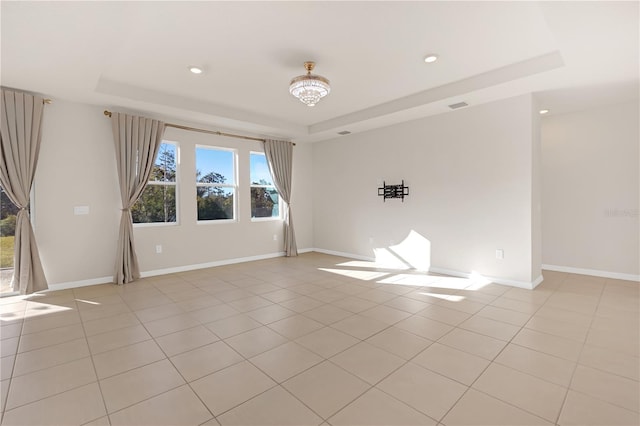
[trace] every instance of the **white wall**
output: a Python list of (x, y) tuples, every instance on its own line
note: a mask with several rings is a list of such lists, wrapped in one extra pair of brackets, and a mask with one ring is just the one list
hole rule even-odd
[[(180, 158), (178, 177), (181, 190), (179, 209), (179, 226), (136, 227), (134, 231), (138, 257), (143, 271), (164, 269), (211, 262), (270, 254), (282, 252), (283, 224), (281, 220), (273, 221), (251, 221), (250, 216), (249, 167), (249, 152), (263, 151), (262, 142), (244, 140), (192, 132), (171, 128), (166, 129), (164, 140), (179, 142)], [(196, 223), (197, 211), (195, 200), (195, 145), (206, 145), (236, 149), (238, 155), (239, 187), (236, 195), (238, 213), (237, 221), (232, 223)], [(311, 247), (311, 217), (308, 213), (311, 209), (311, 200), (306, 193), (310, 192), (304, 186), (310, 181), (311, 167), (306, 163), (309, 159), (310, 147), (298, 144), (294, 149), (293, 218), (299, 248)], [(163, 251), (160, 255), (155, 253), (155, 245), (163, 245)], [(274, 234), (278, 240), (274, 241)]]
[[(45, 272), (50, 283), (55, 284), (94, 280), (112, 276), (114, 263), (120, 212), (120, 202), (110, 121), (102, 115), (103, 108), (57, 100), (45, 109), (41, 152), (35, 180), (35, 231)], [(249, 172), (249, 151), (262, 151), (262, 143), (184, 131), (168, 128), (164, 139), (178, 142), (180, 147), (179, 192), (179, 226), (136, 227), (133, 231), (142, 273), (256, 256), (274, 255), (282, 251), (282, 221), (254, 222), (250, 221)], [(223, 224), (196, 224), (194, 157), (196, 144), (236, 148), (239, 156), (238, 222)], [(293, 192), (294, 214), (298, 245), (301, 249), (312, 247), (312, 201), (309, 196), (311, 179), (311, 147), (298, 144), (294, 149), (294, 173)], [(90, 206), (90, 215), (74, 215), (73, 206)], [(155, 254), (156, 244), (163, 245), (163, 254)], [(279, 241), (272, 240), (275, 233)]]
[[(314, 189), (314, 241), (317, 248), (369, 257), (389, 254), (389, 246), (410, 264), (465, 273), (475, 272), (525, 287), (540, 276), (540, 270), (532, 268), (533, 139), (532, 96), (526, 95), (376, 130), (317, 143), (313, 145)], [(377, 188), (383, 180), (394, 185), (404, 179), (411, 193), (405, 200), (384, 200), (377, 196)], [(505, 260), (496, 260), (495, 249), (504, 249)], [(402, 243), (411, 234), (410, 241)]]
[(542, 121), (543, 209), (543, 263), (547, 265), (596, 271), (639, 276), (640, 272), (639, 183), (639, 110), (637, 101), (567, 114), (545, 117)]
[[(545, 117), (542, 122), (542, 190), (536, 188), (536, 117), (530, 96), (522, 96), (385, 128), (294, 148), (293, 206), (298, 248), (313, 247), (371, 257), (389, 248), (414, 265), (463, 272), (473, 272), (525, 284), (539, 277), (540, 232), (536, 230), (536, 205), (542, 191), (542, 264), (634, 275), (639, 275), (639, 144), (637, 103), (622, 104), (565, 115)], [(112, 275), (119, 217), (119, 199), (110, 123), (99, 107), (57, 100), (45, 110), (41, 154), (34, 185), (36, 236), (47, 277), (52, 284), (94, 280)], [(248, 151), (262, 149), (258, 143), (169, 129), (165, 139), (179, 141), (181, 149), (181, 225), (134, 229), (142, 272), (277, 253), (281, 251), (282, 225), (277, 222), (250, 222), (248, 187), (240, 186), (239, 223), (197, 225), (191, 197), (194, 144), (207, 144), (237, 148), (240, 155), (241, 184), (248, 181)], [(390, 184), (404, 179), (411, 192), (404, 202), (389, 200), (385, 203), (375, 194), (384, 179)], [(90, 215), (74, 216), (73, 206), (90, 206)], [(494, 259), (496, 248), (505, 250), (505, 260)], [(155, 244), (163, 244), (163, 254), (155, 254)], [(280, 241), (272, 242), (275, 233)]]
[[(41, 149), (34, 182), (35, 232), (42, 262), (49, 283), (57, 283), (86, 280), (113, 275), (118, 227), (120, 198), (115, 173), (115, 158), (110, 124), (99, 108), (61, 101), (45, 106), (43, 121)], [(74, 215), (74, 206), (90, 206), (90, 215)]]
[(542, 149), (539, 107), (534, 97), (531, 110), (532, 124), (532, 183), (531, 218), (532, 222), (531, 227), (532, 249), (532, 271), (542, 271), (542, 243), (543, 239), (542, 218)]

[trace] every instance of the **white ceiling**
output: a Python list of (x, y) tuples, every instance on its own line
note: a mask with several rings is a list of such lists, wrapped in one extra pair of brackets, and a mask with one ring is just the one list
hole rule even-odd
[[(638, 99), (639, 63), (639, 2), (401, 2), (393, 1), (203, 2), (35, 2), (1, 1), (1, 85), (41, 93), (49, 97), (137, 111), (173, 119), (294, 139), (301, 142), (334, 138), (339, 130), (356, 132), (448, 111), (447, 105), (462, 101), (472, 105), (532, 92), (555, 114), (607, 103)], [(303, 61), (316, 61), (316, 73), (331, 79), (332, 93), (311, 109), (288, 94), (289, 79), (304, 73)], [(205, 67), (205, 73), (196, 77), (186, 69), (190, 64)], [(427, 53), (439, 53), (440, 61), (429, 65), (422, 61)]]

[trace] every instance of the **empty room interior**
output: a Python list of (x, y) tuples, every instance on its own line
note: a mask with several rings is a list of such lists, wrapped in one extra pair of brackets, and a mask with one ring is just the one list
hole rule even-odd
[(379, 425), (640, 425), (640, 3), (636, 1), (547, 2), (421, 1), (77, 1), (69, 2), (1, 1), (0, 6), (1, 135), (0, 146), (0, 347), (1, 421), (3, 425), (314, 425), (318, 426)]

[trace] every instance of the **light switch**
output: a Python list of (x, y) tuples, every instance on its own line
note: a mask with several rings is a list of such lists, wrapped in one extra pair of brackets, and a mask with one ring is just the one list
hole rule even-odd
[(89, 213), (89, 206), (75, 206), (74, 209), (74, 215), (88, 215)]

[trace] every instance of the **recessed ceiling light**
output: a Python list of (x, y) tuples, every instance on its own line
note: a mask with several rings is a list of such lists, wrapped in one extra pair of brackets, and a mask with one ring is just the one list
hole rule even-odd
[(438, 60), (438, 55), (434, 54), (428, 54), (424, 59), (425, 62), (428, 63), (432, 63)]
[(195, 66), (189, 66), (188, 68), (191, 73), (196, 74), (201, 74), (203, 73), (203, 69), (199, 67)]
[(547, 109), (541, 109), (539, 112), (539, 114), (544, 115), (544, 114), (548, 114), (550, 111)]

